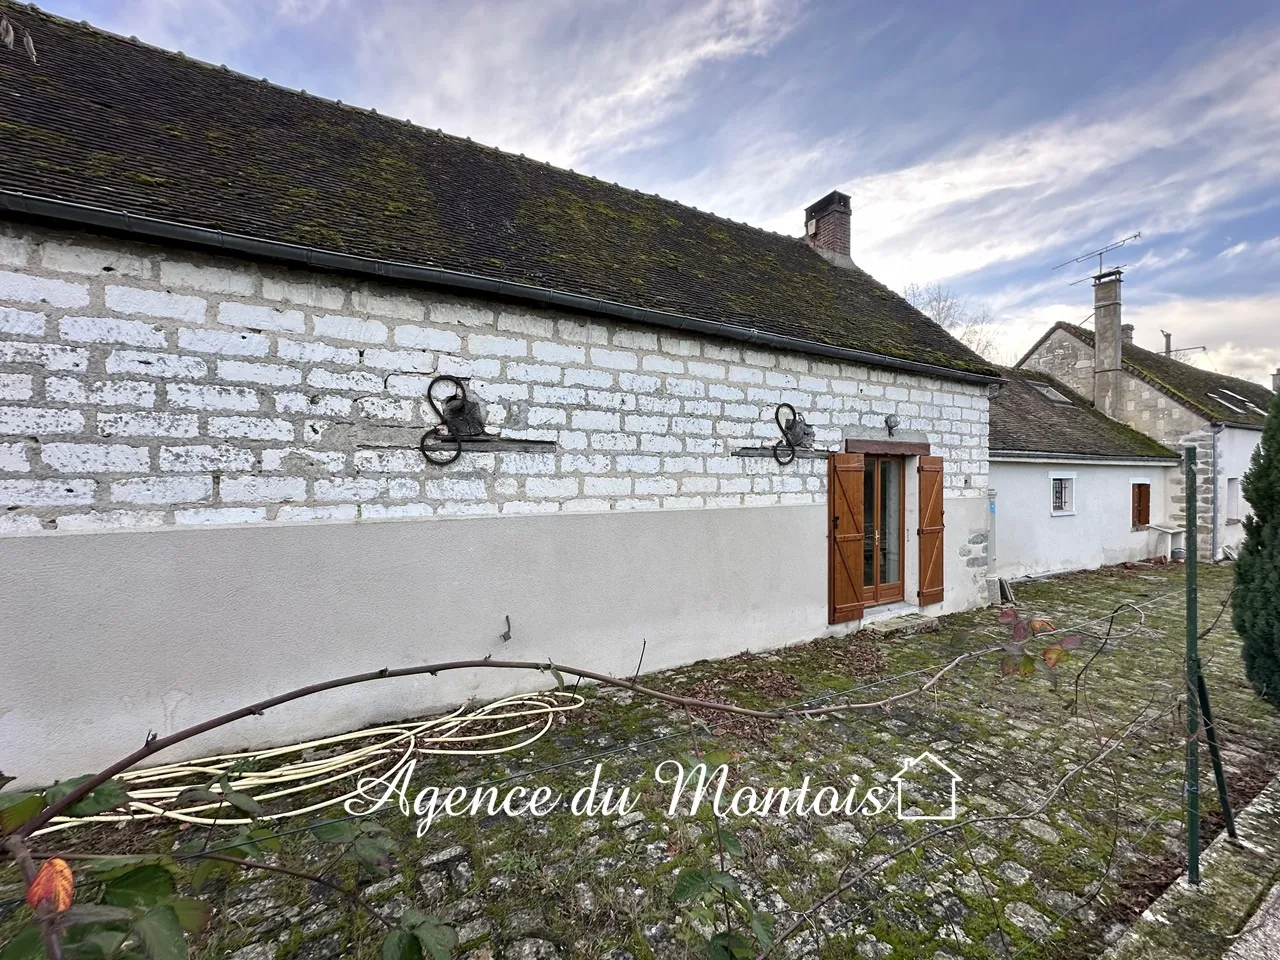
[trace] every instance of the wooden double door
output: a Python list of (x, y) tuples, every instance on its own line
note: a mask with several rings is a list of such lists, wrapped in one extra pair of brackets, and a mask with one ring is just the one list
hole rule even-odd
[[(837, 623), (860, 619), (865, 607), (905, 600), (907, 458), (903, 456), (848, 453), (832, 455), (828, 462), (829, 550), (829, 622)], [(918, 535), (920, 570), (918, 598), (922, 606), (942, 600), (942, 458), (921, 455), (918, 468), (920, 524)]]

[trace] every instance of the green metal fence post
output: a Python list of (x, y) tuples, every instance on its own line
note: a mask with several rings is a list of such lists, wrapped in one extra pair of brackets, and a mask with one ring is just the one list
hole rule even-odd
[(1187, 690), (1186, 705), (1187, 727), (1185, 784), (1186, 796), (1188, 878), (1192, 884), (1199, 884), (1199, 798), (1198, 765), (1199, 682), (1198, 631), (1198, 562), (1196, 464), (1196, 448), (1188, 445), (1185, 449), (1185, 487), (1186, 525), (1185, 538), (1186, 560), (1186, 676)]

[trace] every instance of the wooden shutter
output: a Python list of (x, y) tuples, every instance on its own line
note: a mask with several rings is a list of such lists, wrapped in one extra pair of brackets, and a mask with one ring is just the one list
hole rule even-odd
[(933, 456), (921, 456), (918, 469), (919, 489), (920, 527), (918, 531), (919, 551), (919, 601), (922, 606), (941, 602), (944, 594), (943, 572), (944, 558), (943, 458)]
[(862, 454), (835, 454), (828, 457), (829, 559), (829, 623), (836, 624), (861, 619), (863, 612), (864, 546), (864, 458)]
[(1132, 484), (1132, 527), (1148, 526), (1150, 522), (1150, 485), (1144, 483)]

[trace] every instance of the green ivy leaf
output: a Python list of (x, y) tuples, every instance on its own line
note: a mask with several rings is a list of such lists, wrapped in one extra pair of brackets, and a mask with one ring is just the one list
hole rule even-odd
[(556, 680), (558, 690), (564, 690), (566, 687), (566, 683), (564, 678), (560, 671), (554, 667), (549, 667), (549, 670)]
[(159, 864), (146, 864), (128, 870), (107, 880), (103, 893), (103, 903), (115, 906), (150, 908), (174, 894), (174, 880), (169, 870)]
[(357, 837), (357, 828), (349, 821), (336, 821), (338, 822), (323, 823), (311, 828), (311, 833), (319, 840), (326, 843), (335, 844), (349, 843)]
[(282, 848), (282, 842), (274, 829), (266, 826), (262, 826), (248, 831), (247, 837), (262, 849), (273, 852), (279, 852)]
[(0, 960), (45, 960), (46, 955), (40, 926), (35, 923), (31, 923), (21, 929), (0, 952)]
[(752, 958), (756, 952), (752, 943), (738, 931), (731, 932), (720, 932), (714, 935), (708, 943), (707, 948), (708, 957), (712, 960), (740, 960), (740, 958)]
[(84, 936), (77, 940), (69, 936), (64, 942), (65, 947), (75, 947), (66, 954), (78, 960), (113, 960), (130, 954), (121, 955), (118, 951), (128, 935), (127, 930), (92, 929), (86, 932)]
[(210, 918), (212, 910), (210, 905), (200, 899), (181, 897), (176, 897), (168, 901), (168, 905), (173, 908), (182, 929), (189, 933), (199, 933), (204, 927)]
[(724, 872), (714, 871), (709, 874), (708, 881), (711, 888), (723, 891), (738, 899), (744, 899), (740, 886), (737, 880), (729, 874)]
[(173, 858), (166, 854), (151, 854), (149, 855), (108, 855), (84, 861), (77, 869), (99, 875), (98, 879), (104, 882), (126, 873), (134, 867), (148, 864), (157, 865), (171, 871), (174, 867)]
[(0, 834), (10, 833), (40, 813), (47, 805), (42, 793), (16, 792), (0, 793)]
[(709, 770), (713, 770), (719, 766), (728, 764), (732, 762), (733, 756), (731, 752), (726, 750), (715, 750), (707, 753), (702, 761), (706, 763)]
[(750, 923), (752, 931), (762, 949), (769, 949), (774, 943), (774, 918), (769, 914), (753, 912)]
[(229, 779), (225, 774), (219, 782), (223, 799), (231, 806), (254, 819), (260, 818), (264, 812), (262, 805), (252, 797), (242, 792), (234, 790), (230, 785)]
[(392, 842), (384, 837), (369, 835), (359, 835), (352, 845), (352, 853), (360, 864), (376, 872), (385, 874), (394, 866), (395, 862), (394, 856), (395, 848)]
[[(130, 799), (126, 786), (120, 781), (114, 779), (106, 781), (70, 807), (66, 812), (69, 816), (91, 816), (128, 805)], [(91, 774), (69, 780), (57, 782), (45, 790), (45, 801), (51, 805), (59, 801), (91, 778)]]
[(743, 847), (738, 837), (734, 834), (721, 829), (717, 829), (719, 840), (725, 851), (728, 855), (740, 858), (743, 856)]
[(76, 903), (58, 917), (60, 924), (69, 928), (80, 925), (117, 923), (131, 921), (135, 915), (134, 911), (126, 907), (101, 904)]
[(710, 881), (707, 871), (696, 868), (686, 868), (679, 874), (671, 897), (677, 902), (682, 902), (698, 898), (711, 889)]
[(198, 803), (202, 804), (209, 803), (221, 805), (224, 799), (210, 789), (203, 787), (189, 787), (180, 792), (175, 800), (175, 804), (185, 805)]
[(212, 880), (218, 876), (235, 871), (235, 866), (221, 861), (209, 860), (203, 860), (197, 865), (191, 880), (191, 887), (194, 892), (199, 893)]
[(381, 950), (381, 960), (423, 960), (422, 948), (417, 938), (409, 931), (396, 929), (390, 932), (383, 942)]
[(144, 915), (134, 926), (134, 932), (142, 942), (149, 960), (186, 960), (187, 954), (186, 946), (177, 912), (171, 904), (166, 903), (155, 906)]
[(427, 916), (420, 919), (412, 926), (412, 931), (423, 951), (434, 960), (450, 960), (459, 941), (456, 930), (450, 925), (434, 916)]

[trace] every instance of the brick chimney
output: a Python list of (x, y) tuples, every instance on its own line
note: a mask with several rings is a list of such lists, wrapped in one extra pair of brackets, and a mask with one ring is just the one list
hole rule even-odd
[(1131, 344), (1134, 342), (1134, 324), (1122, 324), (1121, 329), (1121, 335), (1122, 343)]
[(847, 258), (850, 254), (851, 201), (849, 196), (838, 191), (833, 191), (805, 209), (805, 237), (807, 242), (818, 250), (836, 254)]
[(1094, 277), (1094, 316), (1095, 338), (1094, 387), (1094, 404), (1097, 409), (1113, 419), (1119, 419), (1122, 372), (1121, 360), (1124, 337), (1121, 319), (1121, 269), (1104, 271)]

